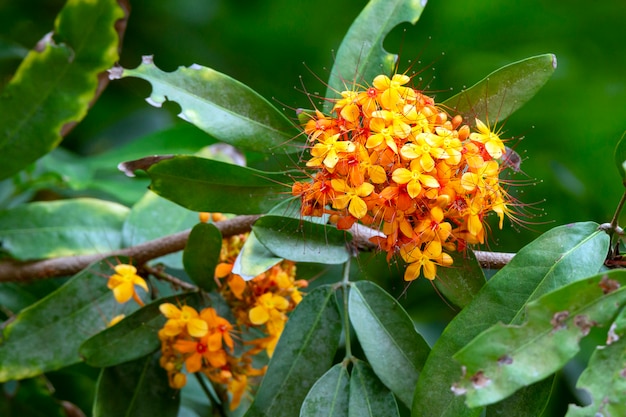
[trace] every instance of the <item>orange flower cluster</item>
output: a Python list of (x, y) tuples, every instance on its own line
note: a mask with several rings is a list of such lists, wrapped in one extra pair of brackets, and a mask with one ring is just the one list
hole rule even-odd
[[(263, 376), (266, 368), (257, 369), (253, 367), (254, 356), (264, 351), (271, 356), (287, 320), (287, 314), (303, 299), (299, 289), (306, 286), (306, 281), (295, 281), (295, 264), (285, 261), (247, 282), (231, 272), (233, 264), (242, 247), (247, 235), (239, 235), (223, 240), (219, 264), (214, 274), (219, 286), (219, 291), (234, 316), (234, 324), (217, 314), (214, 308), (205, 308), (199, 312), (190, 306), (177, 307), (166, 302), (159, 307), (162, 313), (168, 320), (158, 334), (162, 344), (161, 366), (168, 372), (170, 387), (181, 389), (186, 383), (186, 375), (183, 371), (183, 364), (188, 373), (203, 372), (212, 382), (223, 385), (231, 396), (230, 409), (235, 410), (257, 376)], [(233, 338), (234, 333), (241, 334), (242, 343), (236, 344)], [(246, 336), (250, 334), (252, 329), (256, 335), (263, 332), (263, 337)]]
[(287, 321), (287, 313), (291, 312), (301, 300), (303, 295), (300, 290), (308, 285), (307, 280), (295, 280), (296, 266), (292, 261), (282, 261), (263, 273), (246, 282), (241, 276), (232, 273), (233, 264), (247, 237), (247, 233), (224, 240), (220, 257), (222, 262), (216, 267), (215, 278), (227, 285), (220, 285), (220, 293), (229, 305), (238, 324), (244, 328), (254, 328), (262, 330), (266, 337), (250, 340), (245, 343), (254, 347), (250, 350), (255, 353), (265, 350), (269, 358), (273, 354), (275, 347)]
[(403, 278), (409, 282), (422, 274), (432, 281), (436, 276), (436, 265), (449, 266), (453, 261), (448, 252), (464, 249), (468, 244), (485, 243), (484, 217), (491, 211), (499, 216), (501, 228), (504, 216), (510, 214), (509, 197), (499, 181), (500, 161), (505, 153), (505, 147), (499, 136), (478, 119), (473, 132), (460, 115), (452, 117), (434, 103), (434, 99), (407, 85), (411, 79), (407, 75), (395, 74), (390, 78), (384, 75), (375, 76), (371, 87), (342, 92), (340, 99), (336, 100), (330, 117), (317, 110), (303, 128), (309, 139), (311, 156), (306, 165), (317, 170), (310, 182), (296, 182), (292, 189), (293, 195), (301, 197), (301, 215), (317, 216), (329, 213), (339, 229), (348, 229), (357, 221), (381, 231), (385, 236), (371, 239), (390, 256), (398, 252), (408, 265)]

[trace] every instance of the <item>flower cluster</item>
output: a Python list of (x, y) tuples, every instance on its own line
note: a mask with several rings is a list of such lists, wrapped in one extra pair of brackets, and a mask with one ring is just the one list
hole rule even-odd
[(215, 308), (209, 307), (199, 311), (187, 305), (179, 307), (166, 302), (159, 308), (167, 320), (164, 326), (159, 332), (162, 348), (161, 366), (167, 370), (170, 386), (179, 389), (185, 385), (187, 376), (183, 371), (183, 365), (188, 373), (202, 372), (214, 383), (224, 387), (231, 396), (230, 405), (231, 410), (237, 408), (242, 398), (254, 383), (259, 382), (254, 379), (265, 374), (265, 367), (254, 368), (255, 356), (262, 352), (272, 355), (276, 344), (287, 320), (287, 315), (303, 298), (299, 289), (307, 285), (306, 281), (295, 281), (295, 264), (285, 261), (247, 282), (232, 272), (233, 264), (248, 235), (238, 235), (223, 240), (219, 263), (215, 272), (218, 291), (231, 311), (224, 316), (235, 318), (230, 321), (218, 314)]
[(404, 277), (408, 281), (416, 279), (422, 273), (428, 280), (436, 278), (436, 265), (449, 266), (453, 262), (449, 252), (463, 249), (469, 244), (485, 243), (484, 217), (490, 212), (497, 213), (501, 228), (504, 216), (510, 214), (509, 197), (499, 181), (502, 160), (506, 149), (500, 137), (480, 120), (475, 120), (475, 128), (471, 129), (459, 114), (452, 117), (435, 104), (434, 99), (407, 85), (411, 79), (407, 75), (395, 74), (390, 78), (384, 75), (375, 76), (371, 87), (341, 92), (341, 98), (336, 100), (330, 117), (317, 110), (303, 127), (309, 139), (311, 156), (305, 165), (316, 170), (310, 182), (295, 182), (291, 193), (301, 198), (303, 215), (318, 216), (328, 213), (339, 229), (348, 229), (357, 221), (381, 231), (384, 236), (371, 238), (390, 257), (398, 251), (408, 265)]

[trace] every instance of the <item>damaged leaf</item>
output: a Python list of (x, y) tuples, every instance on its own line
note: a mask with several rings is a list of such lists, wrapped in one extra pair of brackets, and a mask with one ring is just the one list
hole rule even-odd
[[(466, 395), (466, 401), (469, 407), (483, 406), (502, 400), (520, 388), (541, 380), (563, 367), (580, 350), (579, 341), (588, 334), (593, 326), (607, 327), (626, 301), (626, 291), (622, 288), (626, 281), (626, 270), (616, 270), (606, 274), (598, 275), (570, 284), (547, 294), (528, 304), (525, 322), (522, 326), (497, 324), (483, 332), (454, 356), (464, 369), (465, 375), (452, 387), (457, 393)], [(620, 289), (606, 292), (602, 283), (611, 280), (620, 284)]]

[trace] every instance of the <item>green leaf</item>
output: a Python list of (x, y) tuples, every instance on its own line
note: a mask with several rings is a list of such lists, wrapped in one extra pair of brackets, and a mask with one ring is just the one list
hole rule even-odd
[[(351, 25), (338, 50), (328, 83), (326, 98), (336, 97), (339, 92), (349, 89), (355, 84), (371, 84), (375, 76), (381, 74), (390, 75), (397, 60), (397, 55), (389, 53), (383, 47), (383, 42), (388, 33), (395, 27), (404, 22), (416, 23), (419, 18), (426, 3), (426, 0), (371, 0)], [(328, 113), (332, 108), (333, 104), (327, 100), (324, 108)]]
[(313, 386), (307, 395), (302, 405), (300, 413), (300, 417), (326, 416), (331, 417), (348, 417), (349, 393), (349, 381), (350, 377), (346, 369), (346, 365), (342, 363), (338, 363), (325, 373)]
[(542, 416), (551, 399), (556, 381), (557, 381), (556, 375), (552, 375), (543, 380), (524, 387), (519, 390), (513, 395), (499, 402), (488, 407), (486, 417), (499, 417), (504, 415), (508, 417), (533, 417)]
[(451, 253), (454, 262), (451, 267), (442, 267), (437, 269), (437, 277), (433, 282), (438, 291), (449, 301), (458, 307), (462, 308), (469, 304), (486, 282), (484, 273), (472, 250), (468, 250), (463, 253), (455, 252)]
[(283, 258), (277, 257), (271, 252), (258, 240), (254, 231), (251, 231), (234, 263), (232, 273), (239, 275), (245, 280), (250, 280), (264, 272), (283, 260)]
[(367, 281), (357, 281), (350, 287), (349, 298), (349, 317), (358, 339), (365, 354), (378, 378), (404, 403), (410, 407), (418, 377), (430, 350), (428, 344), (416, 330), (411, 319), (401, 305), (390, 295), (374, 283)]
[(263, 380), (254, 400), (245, 416), (250, 417), (260, 416), (291, 417), (300, 409), (306, 395), (317, 380), (331, 367), (341, 334), (341, 321), (335, 300), (333, 286), (328, 285), (317, 288), (305, 296), (291, 315), (280, 338)]
[(184, 293), (157, 300), (134, 312), (115, 325), (107, 328), (88, 339), (80, 346), (79, 353), (85, 362), (91, 366), (98, 367), (108, 367), (143, 357), (153, 352), (161, 345), (157, 335), (158, 330), (162, 327), (166, 320), (159, 309), (160, 305), (167, 302), (177, 305), (189, 305), (196, 306), (200, 301), (199, 293)]
[(467, 406), (474, 407), (490, 404), (505, 398), (521, 387), (539, 381), (563, 367), (580, 350), (579, 341), (587, 335), (592, 327), (608, 325), (626, 301), (626, 290), (616, 289), (626, 284), (626, 271), (618, 270), (573, 283), (551, 292), (528, 304), (525, 324), (520, 326), (498, 323), (483, 332), (453, 356), (467, 371), (455, 386), (455, 391), (465, 393)]
[(623, 183), (626, 185), (626, 133), (625, 131), (617, 144), (614, 153), (614, 160), (619, 173), (622, 178)]
[(350, 381), (349, 417), (370, 417), (387, 416), (392, 417), (400, 415), (396, 401), (393, 395), (379, 379), (370, 366), (366, 363), (362, 361), (356, 360), (351, 374)]
[(159, 107), (167, 100), (177, 102), (181, 107), (180, 117), (220, 140), (242, 149), (269, 153), (276, 152), (295, 152), (301, 150), (294, 142), (299, 132), (288, 118), (266, 100), (244, 84), (212, 69), (195, 64), (189, 67), (179, 67), (176, 71), (169, 73), (163, 72), (154, 65), (151, 57), (143, 57), (143, 63), (135, 69), (118, 69), (120, 77), (139, 77), (152, 83), (153, 92), (147, 100), (152, 106)]
[(106, 259), (92, 265), (75, 276), (58, 289), (35, 304), (21, 311), (16, 318), (4, 327), (0, 347), (0, 382), (30, 377), (76, 363), (81, 360), (78, 351), (81, 344), (95, 334), (105, 329), (109, 321), (117, 314), (129, 313), (137, 307), (132, 303), (121, 306), (117, 303), (107, 285), (107, 277), (113, 273), (112, 264), (113, 260)]
[(112, 67), (118, 59), (119, 35), (115, 27), (116, 22), (126, 16), (116, 0), (89, 1), (69, 0), (57, 17), (52, 38), (46, 38), (42, 51), (31, 51), (22, 62), (13, 78), (0, 94), (0, 124), (3, 128), (0, 137), (0, 153), (3, 157), (3, 162), (0, 166), (0, 179), (9, 177), (57, 146), (70, 125), (83, 119), (100, 86), (99, 74)]
[(626, 415), (626, 380), (623, 375), (626, 362), (626, 308), (623, 308), (609, 331), (607, 346), (598, 346), (590, 358), (587, 368), (580, 376), (576, 386), (579, 389), (584, 389), (591, 395), (592, 403), (584, 408), (570, 404), (566, 417), (594, 417), (600, 415), (617, 416)]
[(253, 226), (253, 231), (260, 242), (270, 251), (279, 257), (298, 262), (315, 262), (329, 264), (342, 264), (349, 260), (351, 255), (347, 245), (352, 236), (346, 232), (338, 230), (334, 226), (320, 224), (294, 218), (271, 215), (266, 215), (259, 219)]
[(183, 253), (183, 262), (185, 270), (191, 279), (199, 286), (206, 291), (210, 291), (216, 289), (216, 283), (214, 277), (215, 273), (215, 269), (219, 261), (220, 253), (222, 245), (222, 237), (221, 233), (213, 224), (199, 223), (192, 229)]
[(294, 181), (286, 174), (270, 173), (195, 156), (179, 156), (169, 159), (163, 160), (151, 166), (147, 171), (152, 181), (151, 190), (162, 196), (182, 206), (195, 211), (232, 213), (237, 214), (258, 214), (266, 212), (275, 206), (277, 202), (289, 197), (289, 184)]
[(442, 105), (450, 108), (452, 114), (460, 114), (473, 126), (475, 117), (492, 126), (499, 121), (503, 120), (529, 101), (548, 80), (556, 69), (557, 63), (555, 55), (551, 54), (545, 54), (528, 58), (505, 66), (493, 72), (471, 87), (444, 101)]
[(13, 257), (20, 260), (49, 258), (110, 251), (121, 247), (121, 229), (129, 209), (119, 204), (93, 199), (82, 198), (47, 202), (38, 202), (21, 205), (15, 208), (0, 212), (0, 239), (3, 249)]
[[(133, 205), (123, 227), (123, 239), (125, 247), (135, 246), (142, 243), (192, 228), (198, 221), (198, 213), (186, 209), (151, 192), (146, 192), (142, 198)], [(182, 255), (179, 251), (156, 259), (152, 261), (162, 263), (172, 268), (183, 270)]]
[(142, 416), (177, 417), (180, 399), (177, 391), (169, 387), (167, 373), (159, 365), (160, 352), (137, 360), (113, 367), (103, 369), (99, 378), (93, 410), (93, 417), (123, 417)]
[(523, 321), (524, 306), (528, 302), (555, 289), (597, 273), (604, 261), (610, 243), (606, 233), (597, 231), (598, 224), (591, 222), (561, 226), (550, 230), (520, 250), (507, 266), (493, 276), (470, 303), (450, 323), (433, 347), (418, 381), (413, 402), (412, 416), (436, 416), (459, 417), (480, 415), (481, 409), (468, 409), (461, 398), (454, 395), (449, 387), (462, 376), (460, 367), (451, 357), (481, 332), (499, 321), (506, 323), (519, 323)]

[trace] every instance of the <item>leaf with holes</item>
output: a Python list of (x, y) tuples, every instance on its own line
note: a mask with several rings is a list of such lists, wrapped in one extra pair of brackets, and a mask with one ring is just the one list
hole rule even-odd
[(299, 132), (288, 118), (261, 96), (245, 85), (215, 70), (195, 64), (189, 67), (179, 67), (176, 71), (168, 73), (162, 71), (153, 64), (152, 57), (144, 57), (141, 65), (134, 69), (125, 69), (118, 67), (113, 70), (112, 78), (135, 77), (141, 78), (150, 82), (154, 91), (147, 100), (154, 107), (160, 107), (167, 100), (177, 102), (181, 107), (180, 117), (208, 133), (217, 139), (242, 149), (268, 153), (279, 152), (297, 152), (302, 148), (296, 143)]
[[(419, 18), (426, 3), (426, 0), (372, 0), (365, 7), (350, 27), (338, 50), (328, 83), (326, 98), (333, 98), (340, 92), (350, 88), (354, 84), (371, 83), (375, 76), (382, 74), (390, 74), (394, 67), (397, 60), (397, 55), (387, 52), (383, 47), (384, 39), (391, 30), (402, 23), (407, 22), (415, 24)], [(332, 109), (333, 103), (326, 100), (324, 110), (328, 112)]]

